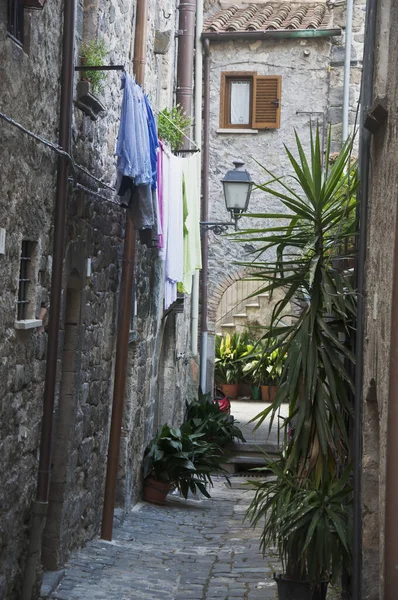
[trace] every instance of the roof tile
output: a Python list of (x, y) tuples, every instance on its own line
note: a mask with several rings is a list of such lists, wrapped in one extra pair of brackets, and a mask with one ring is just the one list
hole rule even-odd
[(320, 3), (315, 4), (301, 3), (280, 3), (266, 2), (261, 3), (242, 5), (234, 5), (221, 9), (206, 20), (204, 27), (204, 32), (259, 32), (271, 30), (326, 29), (330, 27), (330, 14), (325, 5)]

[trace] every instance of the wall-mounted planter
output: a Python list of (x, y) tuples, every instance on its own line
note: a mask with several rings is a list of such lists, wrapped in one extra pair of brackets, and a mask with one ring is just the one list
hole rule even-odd
[(23, 0), (23, 4), (24, 8), (29, 9), (35, 9), (42, 10), (46, 2), (46, 0)]
[(79, 81), (77, 85), (77, 97), (75, 101), (75, 105), (79, 108), (94, 121), (103, 116), (106, 112), (105, 108), (99, 100), (91, 91), (91, 87), (89, 82), (85, 81)]

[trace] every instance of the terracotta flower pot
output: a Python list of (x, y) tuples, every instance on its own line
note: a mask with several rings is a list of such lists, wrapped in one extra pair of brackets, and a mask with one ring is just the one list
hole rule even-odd
[(264, 402), (273, 402), (276, 396), (277, 390), (277, 386), (261, 386), (261, 397)]
[(238, 397), (239, 385), (240, 384), (222, 384), (221, 386), (223, 393), (227, 396), (232, 399), (236, 399)]
[(149, 502), (156, 504), (161, 505), (165, 504), (166, 497), (170, 490), (170, 484), (160, 481), (158, 481), (151, 476), (148, 476), (144, 481), (143, 499)]

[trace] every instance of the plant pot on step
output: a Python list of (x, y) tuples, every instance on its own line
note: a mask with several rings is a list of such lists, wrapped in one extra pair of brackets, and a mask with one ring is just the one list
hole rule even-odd
[(240, 382), (239, 385), (239, 396), (246, 397), (250, 397), (251, 393), (251, 388), (249, 383), (244, 382)]
[(232, 399), (236, 399), (238, 397), (239, 385), (240, 384), (222, 384), (221, 386), (223, 393), (227, 396)]
[(256, 401), (257, 401), (261, 400), (261, 391), (260, 387), (256, 386), (252, 386), (251, 389), (251, 398)]
[(262, 401), (267, 402), (273, 402), (276, 396), (277, 390), (277, 386), (269, 385), (262, 385), (261, 388), (261, 397)]
[(170, 484), (165, 482), (159, 481), (149, 475), (148, 477), (144, 479), (144, 483), (143, 498), (148, 502), (160, 505), (164, 505), (167, 495), (170, 490)]
[(279, 600), (326, 600), (328, 581), (322, 582), (315, 588), (311, 589), (309, 582), (303, 581), (297, 581), (285, 578), (283, 575), (278, 575), (274, 574), (274, 578), (277, 584), (278, 594)]

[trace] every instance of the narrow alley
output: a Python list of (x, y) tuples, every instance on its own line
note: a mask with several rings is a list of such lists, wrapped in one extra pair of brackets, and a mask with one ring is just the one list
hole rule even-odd
[(174, 495), (169, 495), (166, 506), (158, 506), (142, 503), (137, 504), (127, 517), (114, 528), (114, 540), (110, 543), (96, 538), (83, 549), (73, 554), (66, 567), (64, 577), (54, 592), (50, 589), (54, 575), (46, 574), (41, 598), (51, 598), (59, 600), (228, 600), (272, 600), (276, 598), (276, 589), (272, 573), (278, 566), (278, 558), (271, 551), (264, 560), (259, 551), (258, 537), (242, 519), (253, 493), (245, 487), (247, 479), (243, 477), (232, 477), (230, 488), (223, 478), (215, 478), (211, 500), (205, 498), (184, 500)]

